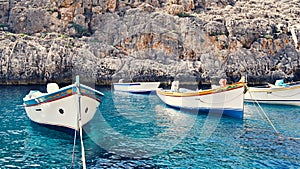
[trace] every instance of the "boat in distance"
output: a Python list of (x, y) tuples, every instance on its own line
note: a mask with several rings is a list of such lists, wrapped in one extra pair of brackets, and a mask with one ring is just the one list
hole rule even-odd
[(153, 92), (155, 92), (158, 87), (159, 87), (160, 83), (161, 82), (140, 82), (124, 83), (120, 82), (118, 83), (113, 83), (114, 90), (117, 91), (133, 93), (140, 94), (145, 94)]
[(270, 104), (287, 105), (300, 106), (300, 84), (291, 85), (283, 83), (283, 80), (277, 80), (275, 84), (276, 85), (269, 84), (268, 86), (258, 87), (250, 87), (249, 86), (248, 91), (245, 95), (245, 102), (257, 102), (259, 103)]
[[(70, 85), (59, 89), (58, 85), (55, 83), (48, 83), (47, 86), (47, 93), (43, 93), (37, 90), (31, 90), (23, 99), (24, 103), (23, 104), (28, 117), (34, 122), (41, 124), (53, 126), (57, 126), (75, 130), (77, 131), (83, 126), (89, 122), (94, 116), (97, 110), (102, 98), (104, 94), (92, 88), (82, 84), (76, 83)], [(80, 120), (80, 126), (78, 125)]]
[(204, 90), (198, 90), (196, 91), (184, 89), (174, 90), (166, 90), (159, 88), (156, 92), (159, 98), (166, 104), (172, 107), (184, 109), (191, 109), (205, 112), (220, 113), (229, 116), (237, 118), (243, 118), (244, 110), (244, 102), (245, 82), (238, 82), (233, 84), (220, 86), (216, 88)]

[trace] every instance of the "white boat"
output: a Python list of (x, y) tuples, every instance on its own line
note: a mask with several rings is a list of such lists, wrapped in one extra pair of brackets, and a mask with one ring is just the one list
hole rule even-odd
[(194, 91), (183, 89), (179, 89), (178, 91), (172, 90), (164, 90), (160, 88), (156, 92), (159, 98), (166, 104), (172, 107), (186, 109), (192, 109), (206, 112), (219, 113), (237, 118), (243, 118), (244, 106), (244, 95), (245, 85), (243, 82), (239, 82), (233, 84), (206, 90)]
[[(59, 89), (58, 85), (55, 83), (49, 83), (47, 86), (47, 93), (43, 93), (39, 91), (35, 90), (31, 90), (23, 99), (26, 112), (29, 118), (33, 121), (40, 124), (50, 125), (63, 127), (76, 130), (79, 130), (79, 128), (88, 123), (93, 117), (97, 110), (100, 103), (101, 103), (101, 99), (104, 95), (100, 92), (83, 84), (79, 84), (77, 81), (76, 83)], [(79, 120), (81, 125), (79, 127)]]
[(156, 91), (160, 84), (160, 82), (141, 82), (125, 83), (119, 82), (121, 83), (113, 83), (114, 89), (116, 91), (127, 92), (131, 93), (144, 94)]
[(249, 86), (248, 91), (245, 95), (245, 102), (256, 102), (268, 104), (292, 105), (296, 106), (300, 106), (300, 84), (292, 85), (285, 84), (281, 83), (284, 81), (280, 80), (276, 81), (275, 85), (273, 85), (269, 84), (268, 86), (260, 87), (250, 87)]

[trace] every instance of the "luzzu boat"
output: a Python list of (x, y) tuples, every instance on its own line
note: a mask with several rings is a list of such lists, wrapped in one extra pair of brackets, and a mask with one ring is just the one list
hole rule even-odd
[(249, 86), (248, 91), (245, 95), (245, 102), (257, 102), (266, 104), (270, 104), (289, 105), (300, 106), (300, 84), (291, 85), (287, 84), (284, 83), (283, 80), (276, 80), (275, 85), (269, 84), (268, 86), (260, 87), (250, 87)]
[(244, 106), (244, 102), (245, 82), (239, 82), (229, 85), (222, 86), (212, 89), (195, 91), (183, 89), (178, 89), (177, 91), (171, 88), (171, 90), (158, 89), (156, 93), (161, 100), (166, 104), (172, 107), (184, 109), (191, 109), (205, 112), (218, 113), (237, 118), (243, 118)]
[[(29, 118), (36, 123), (48, 125), (59, 126), (71, 129), (77, 130), (81, 127), (86, 124), (92, 119), (96, 112), (104, 94), (94, 89), (82, 84), (79, 84), (79, 79), (76, 83), (59, 89), (58, 85), (55, 83), (49, 83), (47, 86), (47, 93), (43, 93), (39, 91), (35, 90), (31, 90), (23, 99), (26, 112)], [(81, 125), (79, 127), (79, 120)]]
[(118, 82), (120, 83), (115, 83), (113, 84), (115, 92), (116, 91), (127, 92), (131, 93), (144, 94), (150, 93), (154, 91), (154, 93), (159, 86), (160, 84), (160, 82), (140, 82), (126, 83)]

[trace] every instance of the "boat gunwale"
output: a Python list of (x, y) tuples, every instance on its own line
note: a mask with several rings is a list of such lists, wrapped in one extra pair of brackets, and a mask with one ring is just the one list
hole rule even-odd
[(300, 85), (292, 85), (294, 86), (279, 87), (277, 88), (267, 87), (261, 88), (263, 87), (248, 87), (248, 91), (252, 93), (255, 92), (278, 92), (283, 91), (292, 90), (300, 88)]
[[(74, 92), (74, 89), (76, 89), (76, 85), (74, 84), (68, 86), (62, 88), (55, 92), (49, 93), (45, 93), (42, 95), (31, 99), (25, 100), (24, 101), (23, 106), (26, 107), (36, 106), (38, 105), (47, 103), (55, 101), (72, 96), (78, 93)], [(81, 95), (84, 96), (88, 97), (97, 101), (101, 103), (101, 99), (96, 96), (104, 97), (103, 96), (105, 95), (103, 93), (96, 90), (92, 88), (82, 84), (80, 84), (80, 87)], [(66, 92), (66, 94), (65, 95), (61, 95), (59, 94), (63, 93)], [(35, 102), (30, 104), (31, 100)], [(90, 92), (93, 93), (95, 94), (90, 94)], [(54, 96), (59, 96), (57, 97)], [(41, 98), (46, 98), (44, 99)], [(25, 103), (30, 103), (28, 104)], [(69, 91), (70, 90), (72, 91)], [(87, 91), (89, 92), (86, 92)]]
[(165, 91), (162, 89), (161, 88), (156, 91), (157, 93), (165, 96), (174, 97), (187, 97), (202, 96), (212, 94), (220, 93), (229, 91), (240, 88), (245, 87), (245, 83), (243, 82), (239, 82), (232, 84), (225, 87), (220, 87), (215, 89), (211, 89), (199, 91), (189, 92), (183, 92), (169, 91)]
[(145, 84), (160, 84), (160, 82), (131, 82), (127, 83), (113, 83), (113, 85), (122, 86), (135, 86)]

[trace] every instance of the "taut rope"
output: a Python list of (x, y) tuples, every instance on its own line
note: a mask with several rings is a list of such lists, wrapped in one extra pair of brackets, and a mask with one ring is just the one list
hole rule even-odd
[[(282, 137), (284, 136), (280, 133), (279, 132), (274, 125), (270, 119), (267, 114), (263, 109), (257, 100), (253, 98), (251, 93), (252, 92), (248, 91), (250, 95), (250, 96), (258, 106), (263, 113), (265, 117), (269, 123), (272, 127), (276, 134)], [(300, 140), (300, 138), (290, 137), (285, 137), (291, 140)], [(262, 118), (263, 118), (261, 114), (259, 112), (259, 114), (261, 117)]]
[(81, 110), (81, 96), (80, 89), (79, 76), (76, 76), (76, 85), (78, 97), (78, 117), (77, 115), (78, 119), (78, 125), (80, 134), (81, 148), (81, 152), (83, 169), (86, 169), (86, 167), (85, 153), (83, 141), (82, 127)]
[(259, 103), (255, 98), (254, 100), (250, 91), (249, 92), (249, 93), (251, 97), (255, 102), (263, 113), (265, 117), (269, 123), (272, 127), (273, 129), (276, 133), (277, 134), (279, 134), (278, 130), (277, 130), (272, 122), (269, 118), (267, 114), (263, 109)]
[(74, 130), (74, 138), (73, 145), (72, 158), (72, 168), (74, 166), (75, 156), (75, 149), (76, 143), (76, 139), (77, 135), (76, 137), (77, 133), (76, 132), (78, 131)]
[[(76, 84), (75, 82), (76, 90), (77, 95), (78, 93), (78, 98), (77, 115), (76, 119), (77, 121), (77, 129), (79, 130), (81, 145), (81, 149), (82, 163), (83, 169), (86, 169), (85, 151), (84, 149), (83, 138), (82, 128), (81, 113), (81, 101), (80, 103), (81, 96), (80, 89), (79, 76), (76, 76)], [(77, 131), (75, 128), (74, 140), (73, 144), (72, 161), (72, 168), (74, 165), (75, 154), (75, 150), (76, 140)]]

